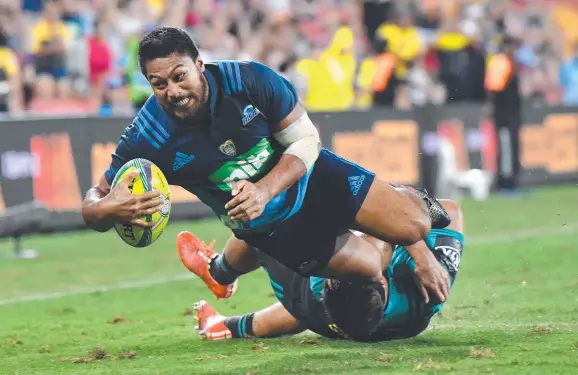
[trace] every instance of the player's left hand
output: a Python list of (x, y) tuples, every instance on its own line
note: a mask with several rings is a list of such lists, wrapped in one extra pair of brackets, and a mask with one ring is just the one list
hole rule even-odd
[(242, 180), (234, 184), (232, 194), (234, 198), (225, 205), (225, 209), (228, 210), (228, 214), (232, 219), (244, 222), (248, 222), (257, 218), (262, 214), (267, 204), (271, 198), (269, 191), (258, 186), (248, 181)]

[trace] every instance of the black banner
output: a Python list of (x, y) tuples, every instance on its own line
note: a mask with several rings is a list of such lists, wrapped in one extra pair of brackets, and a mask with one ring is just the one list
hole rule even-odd
[[(435, 181), (437, 152), (440, 138), (448, 139), (455, 148), (458, 171), (476, 168), (494, 171), (496, 167), (496, 136), (493, 125), (480, 105), (464, 104), (440, 107), (431, 107), (409, 111), (381, 109), (335, 113), (314, 113), (310, 116), (319, 129), (324, 145), (346, 158), (376, 172), (380, 178), (391, 182), (429, 186)], [(133, 119), (127, 118), (70, 118), (14, 121), (2, 122), (3, 135), (0, 141), (0, 213), (9, 207), (36, 200), (56, 212), (45, 224), (42, 231), (49, 231), (80, 228), (84, 225), (79, 213), (83, 195), (100, 177), (110, 161), (110, 156), (124, 128)], [(529, 186), (578, 182), (578, 108), (561, 107), (528, 108), (523, 114), (524, 124), (520, 135), (521, 139), (522, 185)], [(171, 189), (173, 204), (171, 219), (189, 219), (209, 216), (212, 212), (195, 197), (177, 186)]]

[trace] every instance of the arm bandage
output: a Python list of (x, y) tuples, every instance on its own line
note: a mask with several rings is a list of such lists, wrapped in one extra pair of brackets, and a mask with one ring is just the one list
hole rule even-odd
[(306, 113), (305, 113), (286, 128), (272, 135), (282, 146), (286, 147), (285, 154), (290, 154), (295, 156), (302, 160), (309, 171), (319, 156), (321, 147), (321, 143), (318, 131)]

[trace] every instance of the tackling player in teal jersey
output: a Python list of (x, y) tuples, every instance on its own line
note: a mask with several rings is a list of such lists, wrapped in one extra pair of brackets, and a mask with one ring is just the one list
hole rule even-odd
[[(366, 286), (369, 292), (365, 303), (358, 303), (360, 315), (384, 304), (385, 292), (381, 283), (383, 254), (361, 238), (351, 235), (350, 229), (358, 230), (393, 244), (410, 245), (419, 241), (433, 228), (448, 226), (449, 218), (437, 201), (425, 192), (404, 187), (395, 187), (376, 178), (375, 174), (322, 148), (317, 130), (299, 101), (294, 86), (264, 64), (248, 61), (220, 61), (205, 63), (199, 55), (199, 50), (185, 31), (170, 27), (161, 27), (144, 36), (140, 42), (138, 54), (140, 67), (154, 92), (122, 135), (109, 167), (104, 173), (99, 183), (87, 192), (81, 212), (87, 226), (98, 231), (108, 231), (114, 222), (128, 222), (145, 227), (154, 225), (140, 219), (160, 209), (161, 201), (158, 191), (135, 196), (127, 190), (133, 174), (111, 189), (111, 183), (119, 168), (128, 161), (137, 158), (147, 158), (162, 170), (170, 184), (184, 187), (212, 209), (215, 214), (232, 232), (234, 237), (267, 254), (298, 274), (331, 277)], [(244, 249), (216, 254), (207, 249), (198, 249), (193, 267), (218, 298), (228, 298), (235, 290), (238, 276), (248, 271), (242, 264), (252, 255)], [(446, 295), (449, 287), (437, 262), (433, 262), (418, 248), (410, 251), (428, 288)], [(348, 288), (341, 288), (340, 293), (347, 294)], [(380, 317), (376, 315), (370, 321), (375, 322)]]
[[(279, 302), (260, 311), (238, 316), (226, 317), (217, 313), (209, 303), (202, 301), (195, 304), (196, 318), (200, 336), (208, 340), (218, 340), (236, 338), (267, 337), (294, 334), (307, 329), (329, 338), (348, 338), (364, 341), (385, 341), (413, 337), (424, 331), (432, 318), (444, 305), (439, 296), (430, 297), (421, 284), (415, 280), (415, 264), (405, 248), (391, 246), (375, 239), (367, 239), (377, 246), (385, 249), (389, 259), (388, 264), (384, 273), (387, 293), (387, 300), (377, 329), (368, 336), (351, 337), (344, 332), (352, 330), (351, 325), (357, 325), (361, 323), (358, 319), (349, 319), (346, 312), (356, 301), (352, 298), (346, 299), (333, 293), (334, 285), (324, 291), (322, 286), (333, 281), (317, 277), (303, 277), (293, 272), (268, 256), (261, 254), (254, 257), (259, 265), (266, 270), (274, 293)], [(423, 241), (415, 245), (427, 249), (448, 272), (447, 276), (452, 287), (456, 278), (463, 252), (464, 243), (462, 214), (457, 204), (447, 200), (441, 202), (452, 218), (452, 222), (448, 228), (431, 230)], [(181, 259), (186, 266), (190, 249), (183, 249)], [(228, 243), (227, 247), (247, 245), (237, 241)], [(179, 236), (191, 236), (189, 232), (184, 232)]]

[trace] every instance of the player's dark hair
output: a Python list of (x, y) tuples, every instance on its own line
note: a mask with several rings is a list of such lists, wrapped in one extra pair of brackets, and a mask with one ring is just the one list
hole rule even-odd
[(166, 57), (173, 54), (177, 54), (191, 57), (195, 62), (199, 56), (199, 50), (192, 38), (184, 30), (173, 27), (158, 27), (147, 34), (140, 40), (138, 51), (138, 60), (141, 71), (146, 77), (146, 63), (152, 59)]
[(356, 340), (365, 341), (370, 339), (370, 335), (376, 330), (383, 315), (386, 303), (384, 286), (380, 282), (359, 280), (342, 281), (332, 280), (331, 286), (326, 282), (324, 285), (324, 297), (323, 301), (326, 313), (330, 321), (336, 325), (343, 332)]

